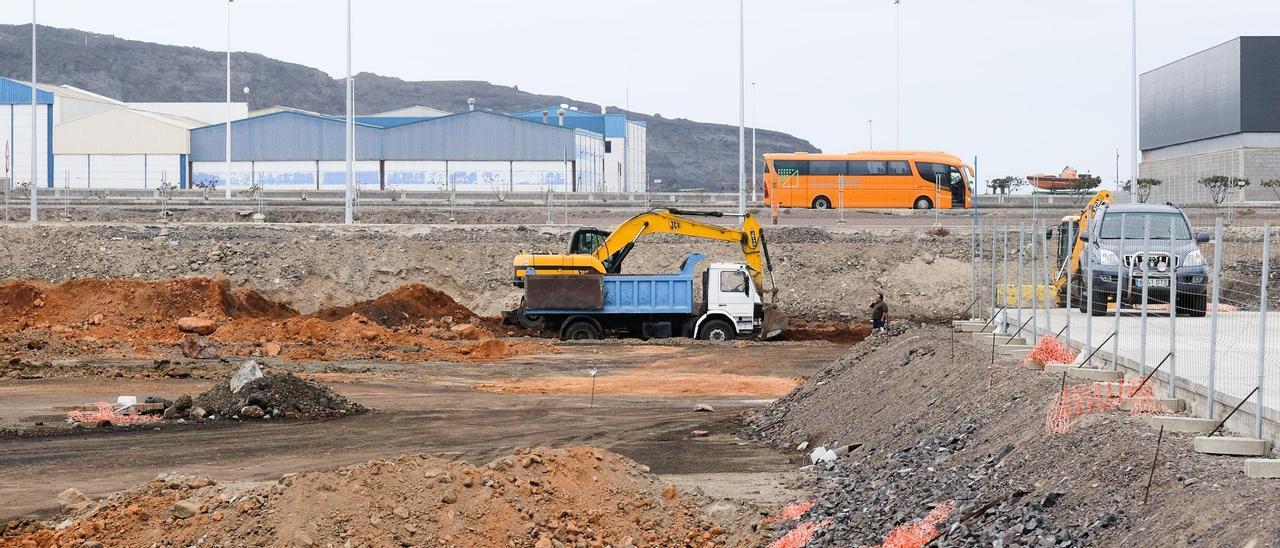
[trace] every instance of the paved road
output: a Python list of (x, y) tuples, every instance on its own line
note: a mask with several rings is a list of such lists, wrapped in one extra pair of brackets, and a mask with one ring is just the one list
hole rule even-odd
[[(1265, 340), (1263, 400), (1268, 408), (1280, 412), (1280, 312), (1267, 313), (1265, 337), (1259, 337), (1260, 312), (1241, 311), (1219, 313), (1217, 336), (1215, 390), (1242, 399), (1258, 384), (1260, 340)], [(1201, 318), (1176, 317), (1172, 332), (1167, 307), (1150, 311), (1146, 320), (1146, 344), (1145, 363), (1152, 369), (1165, 357), (1172, 345), (1175, 350), (1173, 360), (1161, 367), (1161, 373), (1167, 372), (1202, 386), (1209, 386), (1211, 326), (1212, 316)], [(1070, 340), (1082, 348), (1101, 344), (1116, 328), (1116, 315), (1092, 318), (1075, 310), (1053, 309), (1048, 312), (1048, 326), (1042, 320), (1046, 315), (1042, 308), (1035, 322), (1040, 333), (1057, 333), (1070, 321)], [(1119, 355), (1142, 364), (1142, 319), (1140, 311), (1125, 310), (1121, 315), (1118, 336), (1104, 345), (1103, 352), (1113, 352), (1118, 341)], [(1023, 309), (1023, 321), (1031, 317), (1032, 309)], [(1011, 322), (1016, 320), (1019, 310), (1011, 310)], [(1162, 384), (1160, 390), (1168, 388)]]

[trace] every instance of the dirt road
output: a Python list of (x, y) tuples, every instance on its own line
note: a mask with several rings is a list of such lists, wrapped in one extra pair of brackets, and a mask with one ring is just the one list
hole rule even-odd
[[(667, 346), (643, 344), (569, 345), (558, 355), (514, 358), (491, 364), (353, 362), (276, 364), (325, 382), (354, 401), (379, 411), (355, 417), (319, 422), (173, 424), (160, 429), (113, 432), (90, 430), (32, 437), (9, 433), (0, 438), (0, 519), (52, 509), (56, 493), (72, 486), (99, 497), (167, 472), (210, 476), (225, 481), (275, 478), (285, 473), (321, 469), (406, 453), (424, 452), (482, 462), (521, 446), (585, 444), (613, 450), (634, 459), (682, 486), (697, 486), (718, 497), (775, 504), (788, 493), (779, 488), (797, 467), (791, 456), (736, 440), (738, 413), (779, 396), (805, 376), (845, 352), (847, 347), (813, 342)], [(65, 414), (54, 407), (112, 398), (119, 394), (174, 396), (199, 393), (216, 381), (196, 379), (113, 379), (66, 377), (0, 382), (0, 419), (6, 427), (34, 428), (37, 421), (55, 425)], [(644, 383), (632, 387), (635, 376), (647, 381), (665, 373), (686, 383), (698, 379), (698, 369), (705, 367), (704, 390), (668, 397), (648, 392)], [(571, 388), (530, 394), (477, 389), (484, 384), (520, 385), (522, 379), (553, 389), (559, 382)], [(599, 372), (596, 396), (578, 393), (576, 386), (595, 367)], [(693, 412), (696, 403), (712, 404), (714, 413)], [(750, 383), (719, 383), (726, 374)], [(692, 430), (707, 430), (707, 437), (691, 437)], [(129, 364), (91, 363), (127, 368)]]

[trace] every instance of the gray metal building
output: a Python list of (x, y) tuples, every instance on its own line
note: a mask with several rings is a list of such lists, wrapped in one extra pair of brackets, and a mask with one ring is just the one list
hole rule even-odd
[(1280, 179), (1280, 36), (1240, 37), (1142, 74), (1140, 78), (1140, 142), (1142, 153), (1140, 177), (1161, 179), (1164, 183), (1152, 192), (1150, 201), (1184, 203), (1211, 203), (1211, 193), (1197, 182), (1203, 177), (1217, 175), (1249, 179), (1252, 185), (1227, 196), (1229, 201), (1280, 200), (1280, 194), (1259, 185), (1262, 180)]
[[(363, 189), (378, 189), (485, 191), (601, 191), (604, 179), (600, 159), (604, 153), (604, 135), (585, 130), (548, 124), (484, 110), (439, 116), (356, 116), (355, 180)], [(232, 187), (247, 188), (254, 183), (264, 188), (295, 189), (341, 188), (345, 183), (345, 123), (342, 117), (286, 109), (232, 122)], [(220, 188), (224, 184), (224, 123), (191, 130), (191, 179), (194, 186)]]

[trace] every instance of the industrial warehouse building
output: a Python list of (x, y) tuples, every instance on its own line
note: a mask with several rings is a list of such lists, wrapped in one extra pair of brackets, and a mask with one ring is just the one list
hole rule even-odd
[(45, 91), (36, 91), (36, 122), (37, 136), (33, 144), (31, 133), (32, 107), (32, 89), (30, 85), (5, 78), (0, 78), (0, 138), (4, 143), (4, 179), (18, 185), (31, 182), (31, 152), (34, 145), (37, 155), (35, 184), (39, 187), (47, 186), (53, 178), (53, 133), (49, 129), (54, 125), (53, 112), (54, 95)]
[[(518, 191), (597, 192), (624, 192), (625, 166), (614, 166), (616, 176), (608, 177), (609, 159), (624, 157), (622, 143), (615, 154), (602, 121), (595, 131), (566, 122), (570, 116), (545, 121), (481, 110), (439, 116), (421, 107), (355, 118), (355, 179), (363, 189), (442, 190), (500, 192)], [(231, 182), (234, 188), (256, 184), (263, 188), (302, 189), (342, 188), (345, 182), (345, 118), (283, 108), (272, 108), (259, 115), (232, 122)], [(202, 187), (221, 187), (225, 178), (224, 146), (225, 124), (195, 128), (191, 133), (191, 168), (193, 184)], [(642, 132), (631, 141), (642, 151), (631, 155), (642, 162), (644, 137)], [(613, 142), (621, 143), (629, 123), (622, 117), (618, 137)], [(644, 188), (641, 180), (633, 189)], [(632, 177), (643, 177), (643, 170)]]
[(605, 187), (608, 192), (630, 193), (644, 191), (647, 176), (646, 163), (646, 150), (647, 128), (642, 121), (628, 120), (625, 114), (591, 113), (562, 105), (553, 107), (516, 114), (519, 118), (587, 130), (604, 137), (604, 154), (595, 160), (601, 162)]
[(1140, 80), (1140, 141), (1142, 152), (1141, 177), (1161, 179), (1164, 183), (1152, 190), (1150, 202), (1207, 203), (1212, 201), (1211, 193), (1198, 183), (1201, 178), (1216, 175), (1250, 179), (1251, 185), (1228, 195), (1228, 201), (1275, 200), (1280, 198), (1273, 190), (1260, 187), (1261, 180), (1280, 179), (1280, 37), (1240, 37), (1143, 74)]

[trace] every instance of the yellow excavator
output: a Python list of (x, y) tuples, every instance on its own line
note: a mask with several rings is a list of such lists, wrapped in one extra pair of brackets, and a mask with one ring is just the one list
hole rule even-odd
[[(720, 226), (700, 219), (725, 217), (724, 213), (656, 208), (635, 216), (610, 231), (593, 228), (579, 228), (572, 233), (567, 254), (520, 253), (513, 258), (513, 285), (525, 289), (525, 298), (514, 318), (525, 327), (548, 328), (560, 327), (562, 338), (597, 338), (609, 331), (660, 333), (663, 329), (680, 330), (691, 336), (721, 340), (754, 333), (763, 339), (778, 335), (785, 327), (787, 319), (776, 307), (777, 288), (773, 281), (771, 264), (762, 226), (749, 214), (743, 216), (741, 228)], [(738, 243), (746, 264), (712, 263), (709, 270), (717, 274), (713, 277), (704, 274), (702, 309), (694, 310), (692, 270), (704, 256), (692, 253), (678, 275), (622, 275), (623, 264), (642, 236), (662, 233)], [(619, 299), (670, 285), (680, 304), (665, 309), (654, 304), (671, 293), (663, 293), (629, 303), (607, 298), (610, 291)], [(750, 287), (734, 285), (735, 274), (751, 280)], [(630, 283), (646, 276), (646, 285)], [(707, 327), (719, 327), (705, 334)], [(591, 324), (580, 330), (580, 323)], [(771, 287), (766, 289), (765, 277)]]
[[(1058, 265), (1051, 283), (1047, 286), (1040, 284), (1029, 284), (1022, 286), (1022, 300), (1024, 304), (1052, 299), (1054, 307), (1065, 307), (1069, 281), (1079, 284), (1083, 281), (1081, 274), (1081, 257), (1087, 243), (1080, 236), (1088, 232), (1098, 210), (1113, 203), (1113, 196), (1109, 191), (1101, 190), (1095, 194), (1079, 213), (1063, 217), (1058, 226), (1049, 230), (1045, 240), (1053, 240), (1055, 231), (1057, 238), (1057, 259)], [(1005, 306), (1017, 306), (1016, 291), (1004, 291), (1002, 296)], [(1076, 291), (1077, 296), (1084, 294), (1077, 286)]]

